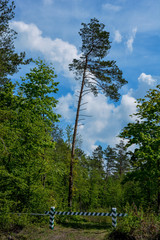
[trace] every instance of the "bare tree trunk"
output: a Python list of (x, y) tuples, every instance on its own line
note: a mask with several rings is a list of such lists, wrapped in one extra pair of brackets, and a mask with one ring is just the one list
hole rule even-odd
[(85, 82), (85, 78), (87, 66), (87, 57), (86, 55), (86, 60), (84, 69), (83, 76), (82, 80), (80, 93), (78, 103), (76, 116), (74, 128), (73, 138), (72, 142), (71, 157), (70, 165), (69, 182), (69, 188), (68, 203), (68, 207), (71, 208), (72, 208), (73, 189), (73, 168), (74, 162), (75, 150), (75, 146), (77, 131), (79, 118), (79, 114), (82, 100), (83, 93)]
[(41, 178), (42, 184), (45, 189), (46, 176), (46, 174), (43, 174)]
[[(46, 176), (46, 174), (43, 174), (41, 179), (43, 187), (45, 188)], [(43, 162), (45, 162), (45, 157), (46, 147), (44, 150), (44, 153), (42, 157), (43, 158)], [(45, 121), (44, 114), (43, 112), (43, 121)], [(45, 132), (47, 135), (47, 131), (45, 126)], [(46, 143), (46, 138), (45, 141)]]
[[(160, 176), (158, 176), (158, 187), (157, 200), (157, 213), (159, 216), (160, 212)], [(157, 161), (158, 175), (160, 171), (160, 159), (158, 159)]]

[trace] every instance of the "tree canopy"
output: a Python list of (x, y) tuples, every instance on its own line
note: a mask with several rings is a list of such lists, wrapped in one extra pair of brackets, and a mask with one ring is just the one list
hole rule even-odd
[(10, 0), (1, 0), (0, 3), (0, 90), (8, 79), (8, 77), (12, 75), (17, 72), (20, 65), (21, 64), (28, 64), (30, 60), (25, 60), (25, 54), (26, 53), (22, 52), (19, 54), (15, 52), (14, 40), (15, 40), (17, 34), (14, 30), (10, 28), (9, 23), (14, 17), (14, 13), (15, 5), (13, 0), (10, 4)]
[(120, 136), (128, 140), (127, 146), (135, 145), (135, 149), (131, 156), (131, 163), (133, 167), (133, 172), (129, 175), (136, 179), (141, 183), (145, 185), (148, 192), (148, 202), (151, 202), (151, 199), (153, 199), (153, 195), (157, 195), (157, 207), (159, 212), (160, 204), (160, 180), (159, 182), (160, 176), (160, 84), (154, 89), (149, 90), (147, 94), (144, 99), (139, 99), (137, 106), (137, 113), (133, 115), (137, 117), (136, 123), (129, 123), (123, 130)]

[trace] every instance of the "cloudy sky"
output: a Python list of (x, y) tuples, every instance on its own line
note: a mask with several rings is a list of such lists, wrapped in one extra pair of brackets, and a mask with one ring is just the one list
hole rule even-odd
[[(88, 154), (99, 144), (105, 147), (108, 145), (114, 146), (119, 140), (117, 136), (123, 127), (129, 122), (135, 120), (129, 116), (136, 111), (136, 99), (143, 97), (148, 89), (153, 88), (160, 82), (160, 1), (158, 0), (69, 0), (15, 0), (16, 9), (14, 21), (12, 21), (12, 26), (18, 33), (16, 44), (17, 51), (26, 51), (27, 57), (41, 57), (54, 64), (55, 70), (58, 76), (57, 80), (60, 82), (59, 87), (57, 112), (62, 115), (60, 124), (63, 128), (68, 124), (74, 124), (77, 99), (76, 95), (80, 85), (74, 80), (73, 76), (68, 70), (68, 64), (71, 63), (73, 58), (77, 58), (80, 55), (81, 39), (78, 33), (82, 22), (88, 23), (90, 19), (95, 17), (101, 22), (105, 24), (105, 30), (110, 32), (111, 49), (107, 58), (109, 59), (116, 60), (118, 66), (123, 72), (123, 76), (129, 82), (121, 90), (121, 98), (119, 102), (115, 103), (106, 98), (102, 95), (96, 98), (91, 94), (85, 96), (84, 102), (88, 102), (85, 114), (93, 116), (84, 120), (84, 126), (79, 127), (79, 133), (82, 135), (83, 141), (82, 149)], [(18, 74), (22, 76), (30, 68), (22, 69)]]

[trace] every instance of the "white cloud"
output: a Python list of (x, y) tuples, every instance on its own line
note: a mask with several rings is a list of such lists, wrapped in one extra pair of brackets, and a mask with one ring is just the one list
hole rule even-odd
[[(121, 131), (129, 122), (133, 122), (137, 117), (132, 115), (138, 111), (136, 107), (137, 103), (136, 99), (140, 97), (144, 97), (146, 95), (146, 91), (151, 87), (154, 87), (156, 84), (156, 80), (150, 75), (143, 73), (138, 77), (139, 84), (137, 90), (130, 89), (127, 93), (122, 95), (119, 105), (115, 105), (114, 103), (110, 103), (106, 97), (101, 94), (97, 97), (94, 97), (91, 93), (84, 96), (83, 102), (88, 102), (85, 106), (86, 110), (81, 112), (81, 114), (92, 116), (88, 118), (86, 116), (84, 121), (80, 121), (80, 123), (84, 123), (84, 126), (77, 128), (83, 140), (82, 148), (87, 154), (91, 154), (93, 150), (97, 147), (96, 142), (98, 141), (106, 146), (109, 144), (113, 147), (121, 140), (117, 137)], [(76, 109), (74, 104), (77, 100), (74, 95), (68, 94), (59, 100), (62, 106), (60, 112), (65, 119), (74, 125), (75, 116), (76, 114), (73, 108)]]
[(132, 33), (126, 44), (129, 51), (132, 52), (133, 50), (133, 42), (134, 42), (137, 30), (137, 28), (133, 28), (132, 31)]
[(121, 10), (121, 6), (111, 4), (109, 3), (105, 3), (107, 4), (103, 4), (102, 7), (104, 10), (112, 11), (117, 12)]
[(130, 95), (132, 95), (132, 91), (129, 91), (127, 94), (122, 96), (121, 102), (119, 106), (118, 106), (116, 110), (116, 114), (119, 118), (119, 119), (123, 120), (122, 119), (126, 122), (132, 121), (136, 119), (134, 117), (130, 117), (130, 115), (134, 115), (132, 114), (136, 113), (136, 107), (137, 103), (135, 98), (132, 96)]
[(114, 33), (114, 41), (118, 43), (120, 43), (122, 40), (122, 36), (118, 30), (117, 29)]
[(141, 73), (138, 79), (140, 83), (141, 82), (145, 83), (151, 86), (155, 84), (156, 82), (156, 80), (150, 75), (144, 74), (146, 73)]
[[(90, 93), (84, 97), (83, 102), (89, 102), (84, 106), (87, 108), (86, 111), (82, 111), (81, 114), (88, 115), (92, 117), (79, 117), (81, 118), (85, 118), (84, 122), (83, 120), (78, 123), (84, 123), (83, 127), (77, 128), (83, 140), (83, 144), (82, 146), (84, 151), (89, 155), (96, 147), (96, 142), (98, 141), (104, 144), (110, 144), (111, 146), (115, 146), (115, 144), (119, 142), (119, 138), (117, 136), (125, 125), (129, 122), (134, 121), (129, 115), (133, 114), (136, 110), (136, 102), (135, 104), (136, 99), (129, 94), (123, 95), (119, 106), (115, 106), (113, 103), (109, 103), (105, 96), (101, 94), (97, 97), (95, 97)], [(75, 101), (75, 97), (69, 94), (68, 94), (59, 100), (62, 107), (60, 112), (65, 119), (74, 125), (75, 116), (76, 114), (73, 110), (73, 106)], [(59, 106), (58, 111), (59, 113)]]
[(64, 118), (66, 121), (71, 122), (74, 118), (75, 116), (73, 108), (75, 106), (73, 106), (75, 101), (74, 96), (69, 93), (65, 96), (63, 96), (58, 99), (57, 110), (58, 113), (61, 114), (62, 118)]
[(84, 147), (87, 152), (90, 152), (97, 141), (101, 142), (104, 144), (110, 144), (111, 146), (115, 146), (115, 144), (119, 142), (119, 140), (117, 136), (120, 132), (124, 126), (126, 124), (130, 121), (133, 121), (129, 115), (133, 114), (136, 110), (136, 102), (135, 104), (136, 99), (127, 94), (122, 96), (122, 98), (119, 106), (116, 107), (113, 103), (109, 103), (107, 98), (106, 100), (105, 95), (99, 95), (99, 97), (94, 98), (94, 96), (90, 94), (90, 95), (86, 96), (85, 101), (88, 101), (87, 108), (87, 114), (92, 116), (92, 118), (86, 119), (86, 123), (84, 127), (80, 132), (80, 133), (83, 137), (84, 141)]
[(18, 37), (16, 41), (16, 47), (24, 50), (34, 51), (38, 51), (38, 52), (43, 54), (46, 59), (55, 63), (56, 65), (56, 69), (64, 71), (66, 73), (68, 70), (68, 64), (72, 62), (73, 58), (79, 58), (77, 48), (73, 45), (58, 38), (54, 39), (52, 39), (48, 37), (43, 37), (42, 32), (35, 24), (27, 24), (23, 22), (17, 21), (15, 21), (11, 24), (13, 29), (15, 29), (18, 33)]
[[(85, 106), (86, 110), (80, 113), (91, 116), (92, 117), (87, 118), (86, 116), (84, 121), (80, 121), (80, 123), (84, 123), (84, 126), (77, 128), (83, 140), (82, 148), (87, 154), (91, 154), (92, 152), (97, 146), (96, 141), (100, 142), (104, 146), (110, 145), (113, 147), (121, 140), (117, 137), (122, 130), (129, 122), (133, 122), (138, 117), (133, 115), (137, 110), (137, 103), (136, 99), (140, 97), (144, 97), (146, 95), (146, 91), (151, 87), (154, 87), (156, 84), (156, 80), (150, 75), (143, 73), (141, 73), (138, 79), (139, 84), (137, 89), (133, 90), (134, 89), (130, 89), (127, 93), (122, 95), (119, 105), (115, 105), (115, 104), (108, 101), (108, 98), (101, 94), (97, 97), (94, 97), (91, 93), (84, 96), (83, 102), (88, 102)], [(76, 113), (72, 108), (76, 109), (74, 104), (76, 101), (75, 95), (68, 95), (63, 97), (62, 101), (60, 101), (63, 107), (61, 109), (61, 113), (70, 123), (74, 124), (75, 117)]]
[(159, 77), (153, 77), (152, 75), (148, 75), (144, 73), (141, 73), (139, 77), (138, 78), (138, 88), (134, 90), (132, 88), (132, 97), (133, 95), (136, 99), (139, 98), (137, 99), (141, 98), (145, 98), (144, 97), (149, 89), (154, 88), (156, 88), (156, 86), (158, 82)]

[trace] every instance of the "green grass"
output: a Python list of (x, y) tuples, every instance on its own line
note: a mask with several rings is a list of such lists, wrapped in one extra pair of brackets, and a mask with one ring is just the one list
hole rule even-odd
[(14, 229), (11, 230), (13, 231), (1, 232), (0, 235), (0, 239), (3, 240), (9, 240), (7, 239), (16, 240), (68, 240), (102, 240), (106, 239), (106, 237), (111, 230), (111, 225), (103, 222), (102, 223), (83, 221), (71, 221), (67, 222), (65, 221), (60, 224), (56, 224), (54, 228), (54, 230), (50, 230), (48, 226), (49, 225), (42, 226), (38, 226), (40, 227), (33, 225), (24, 227), (23, 229), (18, 227)]

